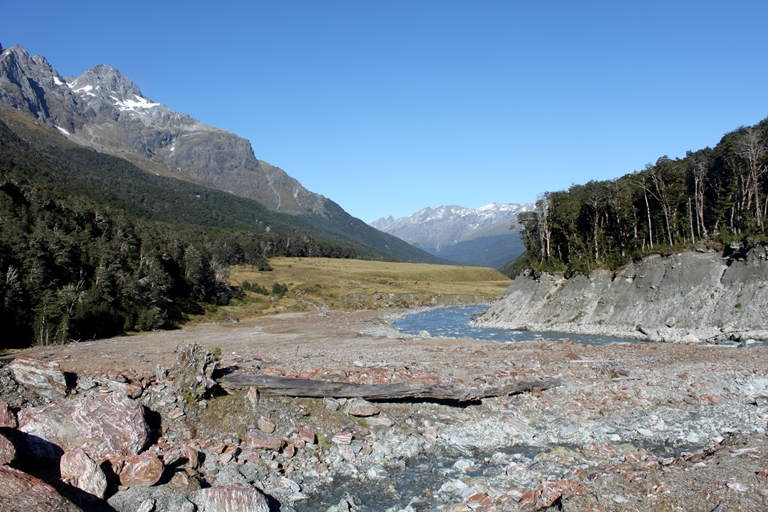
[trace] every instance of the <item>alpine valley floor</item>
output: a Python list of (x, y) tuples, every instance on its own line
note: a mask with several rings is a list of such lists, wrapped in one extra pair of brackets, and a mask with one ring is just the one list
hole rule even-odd
[[(212, 510), (194, 499), (200, 487), (252, 486), (267, 494), (272, 510), (448, 511), (587, 510), (766, 510), (768, 506), (768, 349), (656, 343), (585, 347), (569, 341), (496, 344), (469, 339), (406, 338), (390, 324), (403, 311), (377, 311), (293, 313), (231, 324), (201, 325), (179, 330), (35, 349), (24, 352), (77, 375), (76, 394), (56, 399), (46, 398), (14, 382), (7, 356), (0, 369), (3, 397), (15, 412), (52, 401), (87, 400), (132, 386), (132, 394), (161, 424), (159, 435), (146, 450), (165, 462), (164, 477), (155, 486), (114, 486), (104, 500), (78, 504), (84, 510)], [(157, 367), (173, 368), (180, 345), (192, 343), (220, 356), (219, 367), (246, 373), (370, 384), (401, 382), (483, 388), (521, 380), (561, 379), (559, 386), (463, 404), (424, 400), (365, 403), (367, 417), (352, 409), (352, 400), (261, 396), (252, 389), (234, 390), (200, 401), (174, 391), (173, 378)], [(198, 465), (171, 455), (192, 448)], [(278, 439), (274, 447), (258, 441), (265, 437)], [(61, 476), (53, 472), (46, 481), (54, 485)]]

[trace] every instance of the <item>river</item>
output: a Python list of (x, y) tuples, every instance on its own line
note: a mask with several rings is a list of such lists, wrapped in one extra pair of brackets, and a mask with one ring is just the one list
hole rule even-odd
[(487, 305), (469, 305), (456, 307), (436, 308), (409, 315), (396, 321), (393, 326), (407, 334), (417, 336), (423, 331), (427, 331), (432, 337), (453, 338), (470, 337), (474, 339), (506, 343), (511, 342), (542, 341), (558, 341), (566, 338), (577, 343), (602, 346), (620, 343), (624, 344), (638, 342), (635, 340), (605, 336), (560, 333), (554, 332), (538, 332), (474, 327), (469, 325), (471, 318), (489, 309)]

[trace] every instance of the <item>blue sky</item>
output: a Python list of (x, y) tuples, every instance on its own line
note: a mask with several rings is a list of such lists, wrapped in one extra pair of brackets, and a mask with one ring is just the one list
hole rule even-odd
[(135, 82), (150, 99), (251, 140), (257, 157), (283, 169), (311, 190), (331, 198), (366, 223), (386, 215), (405, 216), (427, 206), (454, 204), (475, 208), (492, 202), (532, 202), (543, 191), (567, 189), (572, 183), (614, 178), (640, 168), (664, 155), (680, 158), (686, 150), (715, 145), (724, 133), (768, 117), (768, 2), (648, 1), (453, 1), (449, 0), (259, 1), (68, 2), (0, 0), (0, 44), (22, 44), (30, 53), (44, 55), (62, 75), (77, 75), (97, 64), (113, 65)]

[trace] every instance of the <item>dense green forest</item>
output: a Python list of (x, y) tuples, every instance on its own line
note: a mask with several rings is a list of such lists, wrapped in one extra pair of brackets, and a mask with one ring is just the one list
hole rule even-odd
[[(299, 232), (283, 234), (273, 230), (249, 230), (248, 212), (238, 216), (202, 201), (197, 209), (194, 201), (180, 197), (179, 191), (166, 190), (168, 217), (176, 212), (183, 223), (170, 223), (159, 210), (163, 198), (146, 201), (124, 199), (127, 194), (156, 194), (154, 189), (121, 184), (120, 167), (112, 178), (105, 173), (114, 169), (107, 165), (115, 160), (85, 149), (68, 159), (55, 158), (22, 139), (0, 121), (0, 312), (1, 348), (58, 343), (109, 336), (129, 331), (170, 327), (180, 322), (186, 313), (199, 312), (201, 304), (224, 304), (240, 292), (226, 284), (228, 265), (249, 264), (268, 270), (267, 256), (355, 257), (354, 249), (319, 241)], [(97, 187), (88, 182), (99, 179), (112, 183), (112, 187)], [(105, 165), (104, 175), (93, 172), (94, 161)]]
[(768, 217), (768, 118), (754, 126), (740, 128), (725, 135), (715, 147), (687, 153), (685, 158), (673, 159), (662, 157), (642, 170), (615, 179), (571, 186), (568, 191), (547, 192), (536, 202), (536, 211), (519, 215), (526, 254), (512, 268), (519, 269), (524, 266), (540, 270), (577, 270), (588, 272), (599, 267), (616, 269), (631, 259), (652, 251), (668, 251), (705, 241), (727, 242), (749, 236), (764, 239)]

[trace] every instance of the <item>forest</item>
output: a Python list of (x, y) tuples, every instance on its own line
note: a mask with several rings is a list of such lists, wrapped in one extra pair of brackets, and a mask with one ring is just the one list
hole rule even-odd
[(654, 251), (661, 252), (677, 250), (703, 242), (727, 243), (748, 237), (758, 240), (765, 239), (768, 213), (768, 117), (755, 126), (743, 127), (726, 134), (715, 147), (687, 153), (684, 158), (672, 159), (665, 156), (641, 170), (614, 179), (571, 186), (567, 191), (547, 192), (541, 195), (534, 211), (521, 214), (518, 219), (526, 252), (514, 266), (514, 272), (526, 267), (541, 271), (579, 271), (587, 273), (597, 268), (617, 269), (630, 260)]
[[(225, 304), (241, 292), (227, 284), (227, 267), (237, 264), (248, 264), (267, 271), (269, 256), (356, 257), (354, 249), (317, 240), (300, 232), (286, 233), (265, 229), (244, 229), (247, 220), (193, 201), (167, 190), (166, 197), (180, 214), (186, 212), (187, 223), (173, 223), (137, 202), (119, 198), (119, 188), (136, 192), (137, 188), (117, 183), (113, 196), (71, 176), (76, 168), (83, 172), (90, 168), (90, 180), (98, 177), (84, 152), (71, 159), (55, 159), (15, 135), (6, 125), (0, 122), (0, 309), (0, 348), (55, 344), (175, 326), (184, 320), (185, 314), (199, 312), (203, 304)], [(108, 160), (86, 149), (104, 169), (102, 180), (110, 182)], [(161, 200), (149, 201), (152, 189), (146, 188), (143, 203), (161, 205)], [(194, 224), (195, 218), (207, 221)]]

